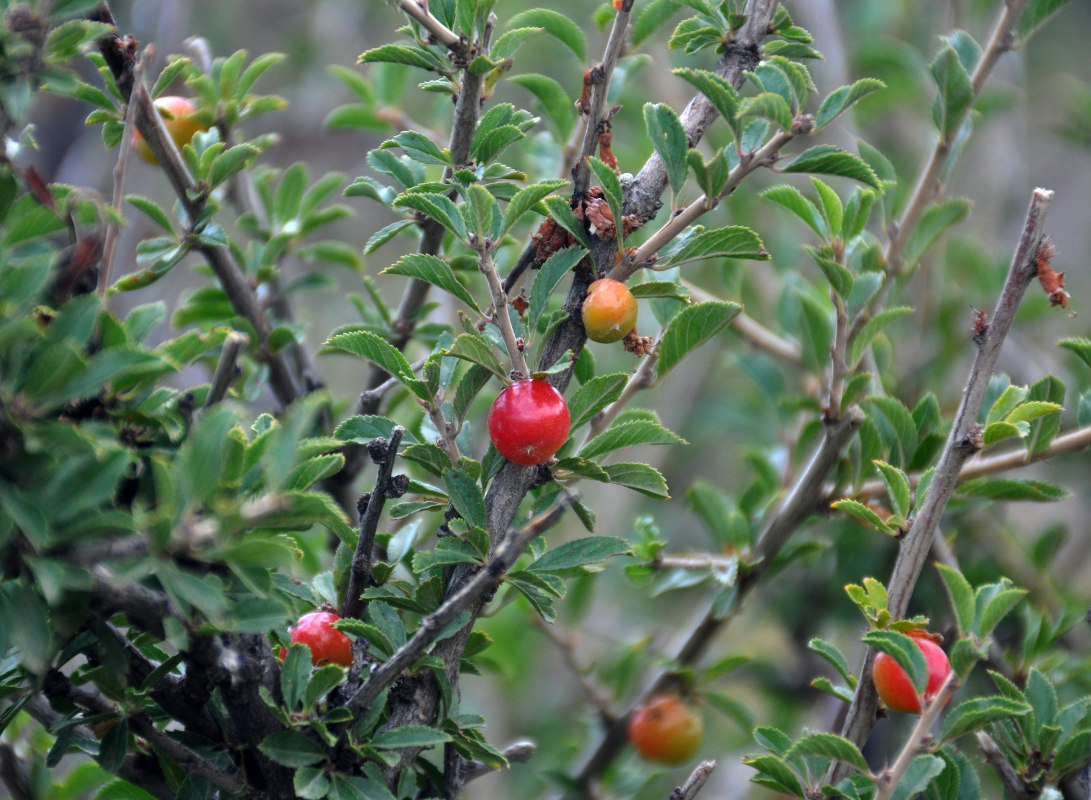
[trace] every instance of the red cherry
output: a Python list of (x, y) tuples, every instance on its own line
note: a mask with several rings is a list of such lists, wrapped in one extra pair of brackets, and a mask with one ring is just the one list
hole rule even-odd
[[(917, 713), (921, 711), (922, 703), (910, 678), (893, 657), (881, 651), (876, 657), (873, 667), (872, 677), (880, 698), (886, 707), (898, 712)], [(924, 702), (929, 702), (935, 697), (951, 670), (947, 655), (940, 647), (929, 639), (918, 635), (910, 634), (923, 653), (928, 667), (928, 678), (923, 697)]]
[(289, 629), (290, 637), (292, 642), (306, 645), (310, 648), (314, 665), (333, 663), (349, 668), (353, 662), (350, 638), (345, 634), (330, 626), (340, 618), (337, 614), (326, 611), (315, 611), (303, 615), (295, 625)]
[(488, 415), (488, 426), (490, 437), (497, 450), (507, 459), (522, 465), (533, 465), (549, 460), (567, 440), (570, 426), (570, 418), (567, 406), (561, 393), (544, 379), (530, 379), (514, 383), (506, 387), (495, 400)]
[(645, 705), (636, 711), (630, 719), (627, 731), (629, 739), (641, 756), (650, 761), (671, 765), (681, 764), (694, 756), (699, 748), (703, 737), (703, 720), (675, 694), (665, 693), (654, 697)]

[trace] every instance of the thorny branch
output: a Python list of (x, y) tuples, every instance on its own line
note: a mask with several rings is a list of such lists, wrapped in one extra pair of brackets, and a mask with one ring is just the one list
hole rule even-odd
[[(980, 430), (976, 421), (1002, 345), (1010, 329), (1024, 293), (1036, 276), (1036, 256), (1043, 237), (1043, 222), (1054, 193), (1044, 189), (1035, 189), (1014, 258), (990, 325), (981, 342), (946, 443), (927, 493), (901, 544), (888, 587), (888, 607), (894, 619), (905, 617), (909, 600), (929, 551), (942, 514), (958, 482), (962, 466), (980, 447)], [(840, 734), (861, 747), (873, 727), (877, 698), (873, 682), (860, 680)], [(844, 774), (844, 767), (834, 763), (826, 777), (826, 783), (836, 784)], [(860, 674), (869, 675), (875, 654), (869, 647)]]
[(712, 760), (699, 762), (684, 783), (673, 790), (668, 800), (693, 800), (707, 782), (716, 766), (716, 762)]

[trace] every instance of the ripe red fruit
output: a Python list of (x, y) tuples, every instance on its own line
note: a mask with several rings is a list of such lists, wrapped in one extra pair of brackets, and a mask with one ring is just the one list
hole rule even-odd
[(290, 637), (292, 642), (306, 645), (310, 648), (314, 665), (332, 663), (347, 667), (352, 665), (351, 641), (347, 635), (330, 626), (340, 618), (337, 614), (326, 611), (315, 611), (303, 615), (295, 625), (289, 629)]
[(597, 342), (607, 343), (621, 340), (634, 328), (638, 313), (637, 301), (629, 289), (621, 282), (604, 278), (593, 282), (588, 289), (588, 296), (582, 305), (582, 319), (588, 338)]
[[(154, 103), (162, 117), (166, 128), (176, 146), (180, 149), (189, 142), (197, 132), (207, 130), (209, 126), (194, 119), (196, 108), (189, 99), (179, 96), (163, 96), (156, 99)], [(148, 164), (157, 165), (158, 161), (144, 138), (139, 131), (133, 130), (132, 145), (137, 155)]]
[(651, 698), (648, 703), (636, 711), (630, 719), (628, 727), (628, 738), (642, 757), (650, 761), (670, 765), (678, 765), (692, 758), (699, 748), (703, 738), (703, 720), (675, 694), (665, 693)]
[[(922, 707), (922, 701), (909, 677), (892, 656), (881, 652), (876, 656), (872, 673), (873, 680), (880, 698), (886, 707), (898, 712), (919, 713)], [(910, 634), (923, 653), (928, 667), (928, 678), (923, 697), (924, 702), (929, 702), (935, 697), (951, 670), (948, 658), (944, 651), (931, 640), (920, 635)]]
[(551, 458), (567, 439), (570, 426), (570, 418), (567, 406), (561, 393), (544, 379), (529, 379), (510, 384), (498, 395), (489, 412), (488, 427), (490, 437), (497, 450), (507, 459), (521, 465), (531, 465), (541, 463)]

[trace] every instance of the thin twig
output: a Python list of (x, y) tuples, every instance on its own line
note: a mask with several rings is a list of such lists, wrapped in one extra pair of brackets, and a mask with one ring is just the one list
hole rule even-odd
[(574, 493), (565, 493), (545, 512), (520, 529), (510, 531), (489, 559), (468, 582), (445, 600), (435, 611), (424, 617), (414, 635), (385, 662), (371, 673), (367, 680), (344, 704), (351, 711), (358, 714), (368, 709), (378, 696), (398, 679), (401, 673), (425, 653), (445, 627), (484, 596), (496, 590), (506, 573), (532, 541), (559, 521), (562, 515), (579, 497)]
[[(958, 475), (958, 483), (1018, 468), (1066, 454), (1080, 452), (1091, 447), (1091, 426), (1085, 426), (1057, 436), (1046, 449), (1032, 455), (1028, 455), (1026, 449), (1021, 447), (1006, 453), (989, 456), (976, 455), (963, 466)], [(852, 497), (862, 502), (885, 496), (885, 484), (880, 480), (866, 481)], [(911, 486), (915, 488), (923, 475), (915, 473), (908, 476)]]
[[(900, 541), (900, 547), (888, 588), (888, 609), (894, 619), (905, 617), (909, 599), (929, 551), (942, 514), (957, 484), (962, 466), (980, 446), (980, 435), (977, 420), (987, 388), (1004, 340), (1009, 332), (1023, 295), (1036, 274), (1035, 258), (1043, 236), (1043, 224), (1053, 193), (1043, 189), (1035, 189), (1012, 264), (989, 328), (981, 343), (946, 443), (927, 493), (905, 536)], [(877, 696), (872, 681), (861, 679), (844, 722), (841, 735), (861, 747), (873, 727)], [(836, 784), (844, 774), (844, 767), (835, 763), (827, 774), (826, 783)], [(874, 648), (868, 648), (860, 674), (869, 675), (875, 656)]]
[(693, 800), (707, 782), (716, 765), (716, 761), (711, 760), (701, 762), (697, 765), (683, 784), (672, 790), (669, 800)]
[(373, 582), (372, 557), (377, 529), (385, 501), (395, 490), (390, 483), (398, 448), (405, 431), (404, 427), (397, 425), (392, 429), (389, 440), (377, 439), (367, 446), (379, 468), (374, 488), (366, 500), (366, 505), (360, 511), (359, 536), (352, 560), (348, 586), (346, 590), (341, 612), (342, 617), (359, 618), (364, 607), (361, 595)]
[(657, 570), (668, 569), (695, 570), (714, 569), (726, 570), (738, 567), (738, 557), (712, 553), (704, 553), (689, 556), (675, 555), (657, 555), (645, 565)]
[(240, 332), (232, 331), (226, 337), (222, 346), (221, 354), (214, 371), (210, 387), (205, 404), (206, 409), (221, 401), (225, 397), (230, 386), (239, 375), (238, 360), (242, 352), (249, 343), (249, 337)]
[[(874, 800), (889, 800), (917, 754), (925, 749), (932, 740), (930, 730), (959, 684), (956, 672), (950, 671), (936, 695), (924, 708), (906, 743), (899, 753), (893, 765), (879, 774)], [(839, 764), (843, 762), (833, 762)]]
[(1041, 796), (1040, 792), (1028, 790), (1020, 778), (1016, 769), (1003, 754), (993, 739), (988, 733), (979, 730), (974, 733), (979, 747), (986, 761), (996, 773), (1011, 800), (1033, 800)]
[(611, 724), (617, 716), (613, 709), (611, 698), (587, 676), (588, 669), (579, 663), (575, 653), (576, 643), (572, 634), (558, 630), (556, 625), (547, 623), (539, 617), (534, 617), (535, 627), (545, 635), (554, 644), (585, 694), (605, 724)]
[(492, 297), (492, 320), (501, 333), (512, 365), (512, 376), (516, 381), (531, 377), (520, 343), (517, 341), (508, 312), (508, 299), (495, 268), (492, 256), (493, 243), (487, 239), (471, 242), (477, 251), (479, 270), (486, 280)]
[(457, 55), (464, 55), (468, 47), (468, 42), (448, 28), (430, 13), (427, 7), (427, 3), (420, 0), (400, 0), (399, 6), (402, 11), (415, 20), (426, 30), (436, 42), (446, 47)]

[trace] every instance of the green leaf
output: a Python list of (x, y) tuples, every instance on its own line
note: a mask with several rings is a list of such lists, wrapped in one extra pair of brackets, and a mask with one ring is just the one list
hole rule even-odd
[[(1031, 432), (1026, 441), (1028, 456), (1033, 456), (1045, 450), (1059, 433), (1061, 426), (1061, 415), (1049, 415), (1031, 423)], [(1028, 396), (1028, 400), (1034, 402), (1044, 401), (1063, 407), (1066, 389), (1064, 382), (1051, 375), (1042, 378), (1031, 386)]]
[(729, 172), (729, 166), (723, 150), (718, 151), (715, 157), (710, 161), (706, 163), (698, 150), (690, 149), (687, 154), (687, 162), (696, 182), (704, 194), (705, 198), (710, 201), (719, 197), (725, 188)]
[(438, 746), (451, 741), (451, 737), (442, 731), (422, 725), (408, 725), (381, 732), (371, 739), (370, 745), (378, 749), (394, 749), (424, 748)]
[(835, 260), (832, 256), (832, 249), (828, 247), (818, 248), (804, 245), (804, 249), (819, 267), (834, 291), (842, 298), (847, 298), (851, 295), (851, 291), (854, 284), (854, 277), (851, 271)]
[(507, 22), (511, 28), (525, 27), (542, 28), (547, 33), (562, 42), (574, 53), (581, 65), (586, 61), (586, 46), (584, 34), (581, 28), (567, 16), (551, 9), (537, 8), (518, 13)]
[(548, 179), (520, 189), (510, 200), (506, 209), (503, 228), (503, 232), (507, 232), (524, 214), (535, 206), (542, 199), (556, 190), (567, 185), (568, 181), (561, 179)]
[(495, 352), (484, 337), (469, 333), (465, 333), (458, 336), (445, 355), (460, 358), (481, 366), (504, 380), (508, 379), (506, 372)]
[(247, 144), (239, 144), (228, 149), (217, 156), (213, 161), (208, 173), (208, 182), (211, 187), (216, 187), (246, 167), (248, 162), (259, 154), (260, 150), (255, 146)]
[(889, 630), (870, 630), (862, 638), (864, 643), (890, 655), (907, 674), (919, 694), (924, 690), (928, 677), (928, 668), (924, 654), (914, 639), (901, 632)]
[(727, 79), (713, 72), (686, 68), (673, 70), (673, 74), (678, 75), (691, 84), (709, 100), (731, 128), (736, 140), (739, 132), (736, 126), (736, 120), (739, 110), (740, 99), (734, 88)]
[(820, 179), (812, 176), (811, 180), (821, 203), (820, 208), (826, 222), (826, 226), (833, 236), (842, 236), (842, 230), (843, 208), (839, 197), (831, 187)]
[(444, 470), (442, 474), (444, 485), (448, 492), (452, 504), (461, 517), (473, 526), (483, 528), (487, 526), (485, 502), (483, 495), (477, 481), (465, 470), (452, 467)]
[(418, 397), (426, 401), (432, 400), (424, 382), (415, 378), (411, 366), (402, 353), (381, 337), (367, 331), (353, 331), (333, 336), (324, 343), (324, 347), (358, 356), (379, 366), (395, 378)]
[(330, 782), (324, 770), (312, 767), (303, 767), (296, 770), (293, 780), (293, 785), (296, 796), (305, 800), (321, 800), (326, 797), (330, 786)]
[(1056, 13), (1072, 0), (1030, 0), (1019, 19), (1018, 34), (1021, 45)]
[(761, 197), (781, 206), (796, 216), (811, 228), (820, 239), (825, 240), (828, 235), (824, 219), (813, 202), (807, 198), (795, 187), (787, 185), (776, 185), (760, 192)]
[(526, 73), (512, 76), (507, 80), (524, 88), (533, 94), (541, 111), (553, 127), (557, 141), (562, 144), (567, 141), (574, 124), (575, 107), (561, 84), (552, 78), (537, 73)]
[(1071, 496), (1067, 490), (1039, 481), (1027, 479), (1000, 479), (978, 478), (961, 483), (957, 489), (958, 493), (965, 496), (997, 500), (1050, 502), (1066, 499)]
[(628, 542), (622, 538), (601, 536), (589, 536), (565, 543), (549, 551), (528, 566), (526, 570), (544, 572), (569, 570), (591, 564), (599, 563), (615, 556), (631, 554), (632, 550)]
[(821, 732), (804, 736), (795, 742), (787, 753), (785, 758), (800, 757), (821, 757), (839, 761), (854, 768), (863, 774), (870, 774), (870, 770), (866, 760), (857, 746), (850, 741), (836, 734), (825, 732)]
[(971, 630), (975, 616), (975, 607), (973, 591), (969, 583), (957, 569), (938, 563), (934, 565), (943, 581), (955, 615), (959, 633), (963, 635)]
[(814, 637), (808, 643), (808, 648), (824, 658), (834, 667), (851, 688), (855, 688), (857, 678), (849, 666), (846, 658), (836, 646), (820, 638)]
[(850, 365), (855, 366), (865, 353), (866, 349), (881, 331), (897, 318), (913, 313), (913, 308), (902, 306), (897, 306), (882, 310), (870, 318), (864, 325), (853, 339), (850, 348)]
[(799, 778), (787, 763), (781, 758), (771, 755), (744, 756), (743, 762), (758, 771), (758, 775), (752, 776), (751, 781), (776, 791), (782, 792), (794, 797), (805, 797), (804, 788)]
[(534, 280), (531, 290), (531, 297), (527, 315), (527, 329), (532, 336), (537, 332), (539, 322), (548, 305), (550, 296), (560, 281), (587, 255), (587, 251), (581, 247), (572, 246), (554, 253), (544, 262)]
[(415, 131), (403, 131), (396, 136), (382, 143), (379, 149), (386, 149), (392, 147), (399, 147), (412, 159), (420, 163), (444, 166), (453, 166), (453, 159), (449, 151), (444, 151), (433, 141), (422, 133)]
[(1064, 408), (1059, 404), (1042, 401), (1030, 401), (1022, 403), (1013, 409), (1007, 416), (1004, 421), (1013, 424), (1020, 422), (1034, 420), (1047, 415), (1061, 412)]
[(879, 190), (883, 188), (873, 169), (862, 159), (833, 145), (826, 144), (810, 148), (783, 167), (778, 166), (777, 170), (788, 173), (806, 173), (835, 175), (853, 179)]
[(872, 78), (863, 78), (850, 85), (842, 86), (830, 93), (822, 102), (816, 114), (816, 131), (824, 127), (862, 98), (876, 91), (885, 89), (886, 85), (882, 81)]
[(304, 491), (323, 479), (340, 471), (344, 464), (344, 456), (340, 453), (333, 453), (309, 459), (296, 466), (284, 481), (282, 488), (289, 491)]
[(492, 240), (500, 235), (500, 230), (502, 223), (496, 200), (488, 190), (479, 184), (471, 184), (466, 190), (466, 201), (462, 206), (462, 213), (468, 231), (480, 241), (487, 239)]
[(125, 200), (142, 212), (169, 234), (174, 237), (174, 231), (173, 226), (166, 212), (157, 204), (148, 198), (137, 195), (126, 195)]
[(1062, 339), (1058, 342), (1059, 346), (1069, 350), (1079, 357), (1088, 367), (1091, 367), (1091, 339), (1079, 337), (1070, 337)]
[(903, 519), (907, 517), (910, 509), (911, 493), (909, 481), (904, 471), (881, 460), (874, 460), (873, 462), (880, 472), (888, 493), (894, 513)]
[(751, 229), (741, 226), (729, 226), (712, 230), (699, 230), (696, 234), (689, 237), (679, 249), (673, 252), (663, 261), (663, 265), (678, 266), (684, 263), (711, 258), (727, 258), (765, 260), (771, 258), (758, 235)]
[(1033, 711), (1028, 703), (1010, 698), (998, 696), (977, 697), (964, 701), (948, 712), (943, 722), (940, 738), (941, 743), (949, 742), (969, 732), (1010, 717), (1020, 717)]
[(599, 411), (619, 398), (629, 378), (628, 373), (616, 373), (607, 375), (596, 376), (583, 383), (568, 401), (572, 430), (589, 421)]
[(992, 585), (988, 587), (980, 587), (975, 595), (975, 605), (980, 610), (975, 627), (975, 634), (982, 639), (991, 635), (997, 624), (1027, 595), (1027, 590), (1001, 583)]
[(399, 195), (393, 202), (394, 207), (407, 207), (420, 212), (437, 221), (461, 240), (466, 242), (467, 232), (461, 214), (452, 200), (445, 195), (438, 194), (410, 192)]
[(642, 5), (633, 27), (632, 32), (633, 46), (638, 45), (664, 23), (671, 16), (678, 10), (679, 6), (678, 0), (651, 0), (651, 2)]
[(946, 230), (959, 222), (966, 217), (972, 205), (971, 201), (965, 198), (950, 198), (931, 205), (924, 213), (908, 239), (903, 258), (904, 269), (912, 269), (924, 254)]
[(331, 777), (331, 786), (327, 797), (331, 800), (397, 800), (382, 780), (333, 773)]
[(939, 91), (932, 105), (932, 118), (943, 139), (947, 142), (958, 129), (974, 101), (974, 97), (970, 77), (957, 52), (952, 46), (948, 45), (942, 49), (930, 66), (930, 71)]
[[(389, 440), (396, 423), (385, 417), (374, 415), (357, 415), (347, 419), (340, 423), (334, 432), (333, 436), (341, 441), (358, 444), (366, 444), (377, 437)], [(403, 436), (403, 443), (410, 444), (416, 441), (412, 434), (406, 432)]]
[(897, 531), (890, 526), (875, 512), (869, 507), (855, 500), (849, 499), (841, 499), (832, 503), (831, 508), (851, 516), (885, 533), (893, 533)]
[(316, 741), (300, 732), (292, 730), (283, 730), (274, 732), (265, 738), (259, 746), (259, 750), (277, 764), (288, 767), (302, 767), (314, 765), (326, 759), (326, 752)]
[(658, 347), (657, 380), (661, 378), (690, 352), (706, 342), (722, 330), (741, 310), (741, 306), (732, 302), (713, 301), (687, 306), (672, 319), (662, 337)]
[(655, 150), (664, 162), (672, 191), (678, 193), (685, 181), (687, 169), (686, 158), (689, 147), (688, 137), (677, 115), (671, 107), (665, 104), (646, 103), (642, 109), (647, 133)]
[(605, 470), (611, 483), (629, 488), (647, 496), (659, 499), (670, 499), (667, 483), (661, 473), (652, 466), (642, 463), (619, 463), (605, 465)]
[(434, 551), (417, 551), (413, 557), (413, 571), (418, 574), (437, 567), (444, 567), (457, 564), (481, 564), (482, 556), (472, 544), (462, 539), (454, 537), (446, 537), (439, 540)]
[(892, 800), (912, 800), (920, 795), (936, 777), (942, 773), (946, 766), (944, 761), (940, 757), (926, 754), (919, 754), (910, 763), (892, 796)]
[(392, 44), (387, 44), (364, 52), (358, 58), (358, 63), (392, 63), (409, 65), (436, 72), (445, 73), (451, 69), (450, 64), (435, 54), (421, 47), (414, 47)]
[(741, 120), (750, 117), (768, 120), (785, 132), (791, 131), (793, 121), (793, 114), (788, 102), (780, 95), (770, 92), (763, 92), (758, 95), (742, 99), (738, 108), (737, 118)]
[(590, 240), (582, 223), (578, 220), (573, 212), (568, 200), (558, 196), (553, 195), (545, 197), (542, 201), (556, 223), (575, 237), (577, 241), (586, 249), (591, 250)]
[(619, 421), (587, 443), (578, 453), (581, 457), (590, 459), (618, 449), (644, 444), (689, 444), (685, 440), (662, 426), (656, 419), (642, 418), (629, 421)]
[[(603, 191), (603, 194), (620, 233), (622, 227), (619, 221), (623, 219), (623, 192), (618, 174), (600, 159), (594, 156), (588, 156), (586, 161)], [(618, 239), (620, 248), (621, 236), (619, 232)]]

